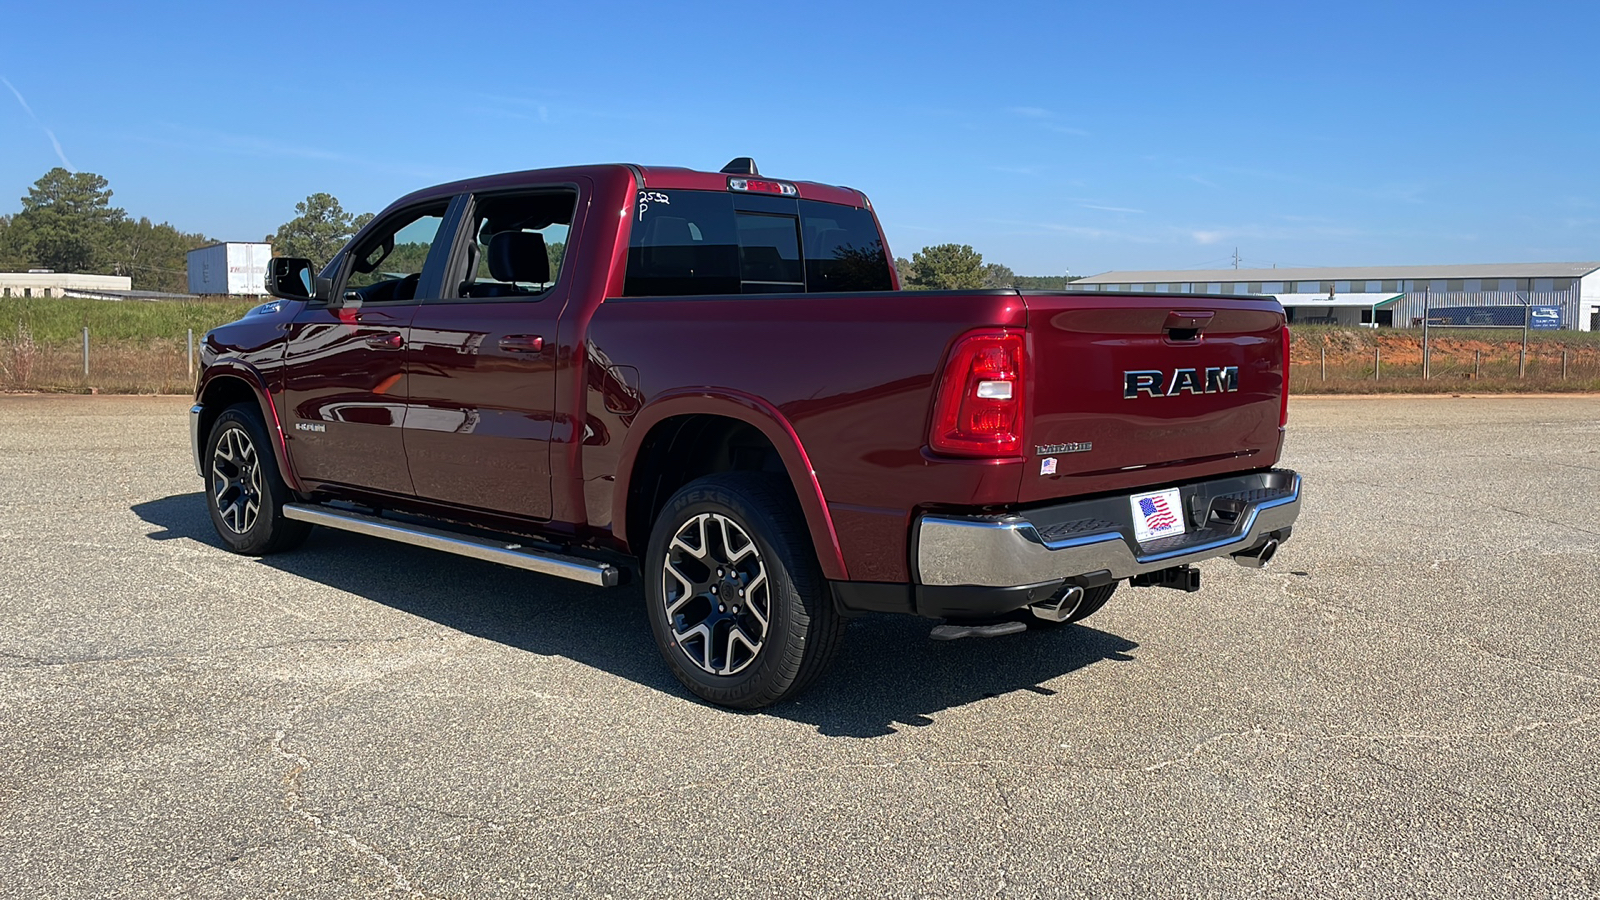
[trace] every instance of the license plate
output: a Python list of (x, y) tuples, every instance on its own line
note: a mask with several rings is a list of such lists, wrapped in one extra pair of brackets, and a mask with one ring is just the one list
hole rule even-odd
[(1140, 544), (1185, 533), (1184, 513), (1179, 489), (1175, 488), (1131, 496), (1130, 501), (1136, 539)]

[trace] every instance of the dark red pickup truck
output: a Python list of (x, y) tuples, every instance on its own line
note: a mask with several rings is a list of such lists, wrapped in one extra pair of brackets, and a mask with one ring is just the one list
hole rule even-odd
[(1080, 619), (1101, 607), (1118, 583), (1198, 589), (1196, 561), (1224, 555), (1263, 566), (1289, 534), (1300, 507), (1300, 477), (1278, 468), (1287, 410), (1285, 314), (1271, 298), (1059, 292), (901, 291), (870, 202), (855, 189), (761, 177), (747, 159), (718, 172), (612, 165), (529, 171), (435, 186), (402, 198), (376, 218), (318, 274), (308, 260), (273, 259), (266, 287), (276, 299), (206, 336), (192, 420), (193, 448), (217, 531), (231, 550), (258, 555), (295, 547), (316, 523), (606, 586), (641, 578), (657, 645), (674, 673), (695, 695), (725, 706), (755, 708), (795, 694), (823, 672), (852, 614), (892, 611), (946, 620), (934, 636), (988, 635)]

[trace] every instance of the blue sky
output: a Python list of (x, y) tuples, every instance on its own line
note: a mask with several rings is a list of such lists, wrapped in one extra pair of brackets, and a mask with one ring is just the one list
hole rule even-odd
[(949, 3), (515, 3), (431, 4), (394, 0), (379, 4), (10, 3), (4, 17), (8, 40), (0, 71), (13, 90), (0, 93), (0, 212), (14, 211), (30, 183), (62, 160), (105, 176), (128, 211), (221, 239), (254, 240), (275, 229), (311, 191), (330, 191), (351, 211), (375, 211), (406, 191), (435, 182), (496, 171), (612, 160), (716, 169), (732, 156), (754, 155), (765, 174), (852, 185), (871, 195), (898, 256), (932, 243), (962, 242), (1024, 274), (1225, 266), (1237, 246), (1246, 266), (1600, 260), (1600, 3)]

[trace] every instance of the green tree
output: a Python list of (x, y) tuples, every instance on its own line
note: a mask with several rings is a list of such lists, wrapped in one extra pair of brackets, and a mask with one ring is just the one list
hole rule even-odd
[(913, 269), (910, 261), (902, 257), (896, 257), (893, 262), (895, 271), (902, 289), (921, 289), (913, 283)]
[(1012, 269), (1002, 264), (990, 263), (984, 265), (981, 270), (982, 280), (982, 286), (989, 289), (1004, 288), (1013, 288), (1017, 286), (1017, 277)]
[(110, 206), (112, 193), (105, 178), (90, 172), (74, 173), (57, 166), (36, 181), (22, 201), (23, 207), (5, 230), (5, 247), (0, 255), (18, 256), (29, 265), (53, 269), (62, 272), (102, 273), (110, 269), (109, 247), (115, 227), (125, 219), (124, 210)]
[(1077, 280), (1075, 276), (1065, 275), (1057, 276), (1017, 276), (1015, 280), (1016, 286), (1021, 289), (1042, 290), (1062, 290), (1069, 289), (1071, 282)]
[(343, 247), (359, 228), (373, 218), (370, 213), (355, 217), (343, 210), (336, 198), (327, 193), (319, 192), (308, 196), (305, 201), (295, 204), (297, 216), (279, 227), (274, 235), (270, 237), (276, 255), (311, 259), (315, 269), (320, 270)]
[(142, 217), (138, 221), (124, 220), (115, 226), (108, 250), (112, 261), (113, 274), (131, 276), (133, 289), (180, 293), (187, 291), (187, 252), (213, 242), (203, 234), (181, 232), (168, 223), (152, 224), (148, 218)]
[(976, 289), (984, 286), (984, 272), (982, 256), (969, 245), (942, 244), (924, 248), (913, 255), (911, 263), (912, 283), (916, 286), (928, 289)]

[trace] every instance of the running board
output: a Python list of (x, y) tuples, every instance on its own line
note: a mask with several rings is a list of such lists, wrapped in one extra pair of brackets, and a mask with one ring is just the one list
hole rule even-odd
[(621, 571), (616, 565), (525, 547), (518, 543), (482, 538), (414, 524), (402, 524), (375, 516), (334, 508), (286, 503), (282, 511), (286, 518), (482, 560), (598, 586), (611, 587), (621, 583)]

